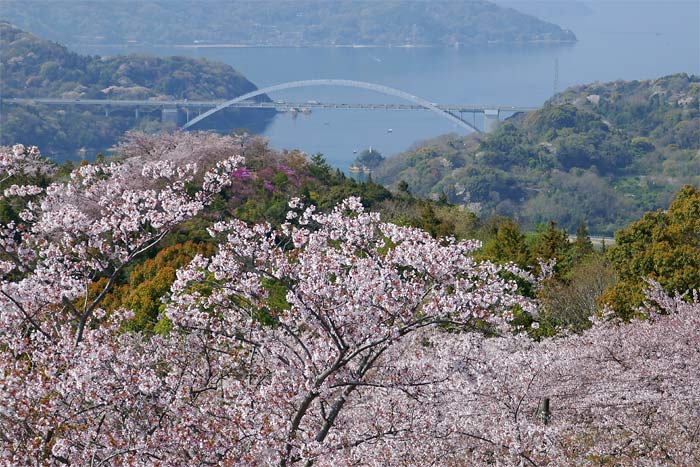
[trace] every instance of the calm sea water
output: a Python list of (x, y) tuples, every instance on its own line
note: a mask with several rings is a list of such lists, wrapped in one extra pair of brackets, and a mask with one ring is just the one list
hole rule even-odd
[[(399, 89), (439, 104), (453, 104), (538, 106), (553, 95), (556, 59), (559, 64), (559, 90), (575, 84), (623, 79), (648, 79), (679, 72), (700, 74), (700, 1), (599, 1), (586, 3), (584, 8), (568, 8), (565, 2), (541, 2), (535, 6), (539, 15), (575, 32), (580, 42), (570, 45), (546, 45), (511, 47), (497, 46), (451, 49), (351, 48), (183, 48), (148, 46), (122, 48), (72, 47), (86, 53), (107, 55), (121, 53), (149, 52), (164, 55), (187, 55), (227, 62), (260, 87), (296, 80), (327, 78), (351, 79), (381, 84)], [(276, 148), (299, 148), (309, 153), (321, 152), (335, 166), (345, 169), (362, 149), (371, 147), (387, 155), (405, 150), (419, 141), (449, 132), (463, 132), (456, 125), (430, 112), (319, 110), (307, 115), (279, 114), (264, 134)], [(374, 92), (338, 87), (317, 87), (283, 91), (270, 95), (275, 100), (337, 102), (372, 102), (387, 103), (400, 101)]]

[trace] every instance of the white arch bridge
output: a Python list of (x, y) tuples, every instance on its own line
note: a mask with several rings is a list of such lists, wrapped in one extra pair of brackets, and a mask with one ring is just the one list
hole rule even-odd
[[(484, 132), (492, 131), (498, 124), (501, 112), (513, 113), (535, 111), (536, 107), (453, 105), (439, 105), (422, 98), (400, 90), (379, 84), (343, 79), (316, 79), (288, 82), (259, 89), (226, 101), (219, 100), (201, 101), (179, 100), (158, 101), (154, 100), (92, 99), (38, 98), (5, 98), (0, 95), (0, 109), (3, 103), (19, 105), (32, 105), (36, 104), (66, 106), (99, 106), (104, 108), (105, 115), (109, 117), (111, 109), (119, 107), (131, 107), (135, 109), (135, 116), (138, 120), (140, 109), (160, 108), (162, 120), (177, 121), (181, 109), (185, 110), (187, 120), (181, 129), (187, 129), (210, 116), (226, 108), (271, 108), (279, 110), (317, 109), (406, 110), (428, 110), (448, 120), (469, 132), (481, 132), (475, 121), (469, 122), (463, 118), (463, 113), (474, 115), (481, 112), (484, 116)], [(252, 99), (262, 95), (288, 89), (316, 86), (336, 86), (356, 88), (373, 91), (405, 100), (409, 104), (359, 104), (325, 103), (310, 101), (303, 103), (281, 102), (260, 102)], [(189, 109), (210, 109), (190, 120)]]
[[(288, 89), (318, 86), (336, 86), (358, 88), (377, 92), (402, 99), (413, 103), (416, 107), (394, 106), (398, 108), (413, 110), (424, 109), (431, 111), (469, 131), (482, 132), (474, 124), (470, 123), (462, 118), (462, 112), (484, 113), (484, 121), (485, 131), (489, 131), (497, 125), (500, 111), (521, 112), (530, 112), (537, 108), (528, 108), (497, 106), (478, 107), (474, 106), (463, 107), (457, 106), (440, 106), (425, 99), (397, 89), (382, 85), (360, 81), (340, 79), (314, 79), (288, 82), (263, 88), (247, 93), (225, 102), (187, 122), (181, 129), (187, 129), (217, 112), (229, 107), (237, 105), (261, 95)], [(354, 108), (350, 106), (344, 106), (336, 104), (325, 105), (317, 102), (311, 102), (316, 107), (339, 108)], [(373, 107), (367, 104), (364, 108), (382, 108), (389, 109), (394, 108), (389, 105)]]

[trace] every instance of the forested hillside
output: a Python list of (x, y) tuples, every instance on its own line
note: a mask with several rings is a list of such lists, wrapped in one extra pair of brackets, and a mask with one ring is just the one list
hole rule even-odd
[(526, 116), (520, 115), (504, 123), (494, 134), (462, 137), (451, 135), (427, 142), (418, 148), (385, 160), (373, 174), (375, 181), (395, 187), (401, 182), (407, 183), (410, 191), (419, 196), (432, 196), (436, 199), (443, 194), (451, 202), (461, 204), (483, 215), (501, 214), (514, 217), (528, 228), (552, 219), (572, 233), (581, 221), (586, 221), (593, 232), (610, 234), (647, 211), (666, 207), (674, 193), (684, 184), (700, 184), (700, 104), (700, 77), (679, 74), (648, 81), (601, 83), (571, 88), (557, 96), (540, 110)]
[(188, 2), (183, 0), (153, 1), (128, 1), (129, 9), (121, 2), (4, 0), (3, 17), (25, 28), (34, 30), (46, 37), (66, 43), (101, 44), (124, 44), (128, 42), (156, 44), (191, 44), (224, 43), (257, 46), (334, 46), (338, 45), (415, 46), (446, 46), (495, 43), (575, 42), (575, 35), (555, 25), (487, 1), (411, 1), (399, 0), (379, 2), (364, 0), (321, 1), (317, 0), (207, 1), (204, 9), (201, 2)]
[[(79, 55), (56, 43), (45, 40), (5, 22), (0, 22), (0, 70), (3, 97), (52, 97), (74, 99), (208, 100), (229, 98), (257, 89), (256, 86), (228, 65), (201, 59), (139, 55), (104, 57)], [(162, 128), (159, 110), (140, 109), (140, 119), (136, 120), (133, 108), (112, 108), (109, 117), (104, 116), (104, 108), (78, 107), (49, 107), (38, 105), (23, 105), (3, 104), (2, 130), (0, 144), (31, 143), (41, 145), (46, 154), (75, 155), (78, 149), (87, 148), (92, 155), (113, 145), (126, 130), (133, 128), (152, 130)], [(268, 110), (228, 110), (201, 124), (211, 128), (229, 129), (245, 126), (258, 130), (264, 127), (271, 114)]]

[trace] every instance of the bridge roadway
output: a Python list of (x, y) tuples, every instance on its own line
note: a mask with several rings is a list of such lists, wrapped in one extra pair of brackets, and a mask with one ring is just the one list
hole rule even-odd
[[(162, 118), (170, 120), (174, 109), (178, 113), (184, 106), (187, 122), (180, 128), (185, 130), (214, 114), (229, 107), (260, 107), (267, 106), (277, 108), (286, 104), (282, 101), (266, 103), (251, 101), (251, 99), (274, 92), (297, 88), (325, 86), (348, 87), (372, 91), (409, 101), (409, 106), (394, 104), (366, 104), (356, 108), (351, 104), (325, 104), (310, 100), (301, 105), (306, 108), (352, 108), (392, 110), (428, 110), (469, 131), (482, 132), (474, 123), (469, 122), (463, 118), (463, 113), (470, 112), (474, 115), (478, 112), (484, 113), (484, 132), (492, 131), (498, 126), (501, 111), (517, 112), (534, 110), (534, 108), (494, 106), (440, 106), (421, 97), (381, 84), (345, 79), (311, 79), (286, 82), (255, 90), (225, 101), (185, 101), (114, 100), (106, 99), (72, 100), (45, 98), (40, 100), (34, 98), (34, 102), (42, 102), (46, 104), (70, 104), (103, 105), (107, 116), (111, 106), (135, 105), (135, 114), (138, 119), (140, 106), (161, 106)], [(199, 106), (200, 114), (189, 120), (189, 109)], [(22, 104), (28, 98), (14, 98), (10, 102)], [(204, 106), (212, 107), (200, 113)], [(290, 105), (285, 107), (295, 108)]]
[[(72, 99), (50, 98), (1, 98), (0, 103), (27, 105), (37, 104), (52, 105), (85, 105), (90, 106), (137, 107), (176, 108), (215, 108), (226, 102), (225, 100), (212, 100), (208, 101), (190, 100), (126, 100), (104, 99)], [(284, 101), (266, 102), (245, 101), (231, 104), (227, 107), (238, 108), (252, 108), (275, 109), (279, 111), (284, 111), (304, 109), (341, 109), (364, 110), (427, 110), (424, 106), (413, 104), (335, 103), (327, 103), (315, 101), (299, 102), (288, 102)], [(447, 112), (466, 113), (483, 113), (487, 110), (492, 110), (500, 112), (531, 112), (537, 110), (537, 107), (528, 107), (493, 105), (447, 105), (433, 104), (439, 109)]]

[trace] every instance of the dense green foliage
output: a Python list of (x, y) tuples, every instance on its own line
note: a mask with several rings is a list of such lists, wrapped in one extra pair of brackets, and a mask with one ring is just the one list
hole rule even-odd
[(609, 256), (620, 278), (620, 282), (606, 292), (601, 301), (608, 304), (619, 314), (626, 317), (632, 316), (643, 303), (646, 284), (644, 278), (652, 279), (660, 283), (665, 289), (682, 293), (693, 289), (700, 290), (700, 189), (688, 186), (679, 192), (667, 211), (659, 211), (646, 213), (643, 218), (627, 228), (616, 232), (616, 245), (610, 249)]
[(609, 234), (641, 216), (643, 212), (667, 206), (673, 194), (684, 184), (700, 184), (700, 104), (700, 77), (679, 74), (649, 81), (618, 82), (574, 87), (557, 96), (540, 110), (526, 116), (519, 115), (504, 123), (492, 134), (462, 137), (447, 135), (429, 142), (418, 148), (388, 159), (374, 173), (375, 181), (397, 187), (403, 180), (414, 195), (437, 197), (444, 195), (451, 201), (486, 216), (496, 214), (514, 217), (529, 229), (552, 219), (571, 233), (584, 220), (594, 233)]
[[(103, 306), (108, 311), (113, 311), (120, 307), (126, 307), (134, 312), (134, 318), (127, 324), (130, 329), (150, 332), (159, 331), (158, 324), (167, 325), (160, 315), (165, 307), (160, 298), (168, 292), (176, 277), (177, 269), (184, 267), (198, 254), (209, 256), (213, 254), (216, 249), (209, 243), (201, 242), (197, 244), (187, 241), (163, 248), (152, 258), (146, 260), (132, 268), (127, 280), (115, 286), (107, 296)], [(101, 279), (90, 286), (94, 294), (98, 293), (105, 285), (107, 279)]]
[[(323, 0), (241, 1), (208, 0), (204, 9), (201, 2), (189, 2), (182, 0), (130, 1), (125, 8), (124, 2), (5, 0), (2, 7), (5, 18), (25, 28), (35, 28), (39, 34), (66, 43), (124, 44), (130, 41), (158, 44), (227, 43), (251, 45), (295, 46), (374, 45), (439, 45), (536, 42), (570, 42), (576, 40), (574, 34), (557, 26), (487, 1), (457, 1), (453, 0), (425, 1), (395, 0), (378, 2), (366, 0), (327, 1)], [(83, 21), (74, 21), (78, 14)]]
[[(0, 72), (3, 88), (3, 97), (51, 97), (71, 99), (129, 99), (150, 100), (179, 99), (200, 100), (229, 98), (257, 89), (254, 85), (228, 65), (205, 60), (182, 57), (161, 57), (142, 55), (103, 57), (78, 55), (55, 43), (44, 40), (4, 22), (0, 22)], [(17, 143), (37, 145), (48, 155), (75, 155), (80, 148), (87, 148), (89, 155), (101, 152), (112, 146), (125, 131), (133, 127), (153, 131), (169, 125), (161, 123), (160, 109), (141, 108), (138, 121), (133, 108), (112, 108), (108, 118), (102, 108), (86, 106), (62, 107), (3, 104), (3, 130), (0, 134), (0, 144), (9, 145)], [(201, 124), (211, 128), (229, 129), (245, 126), (260, 131), (272, 114), (267, 110), (225, 110)]]

